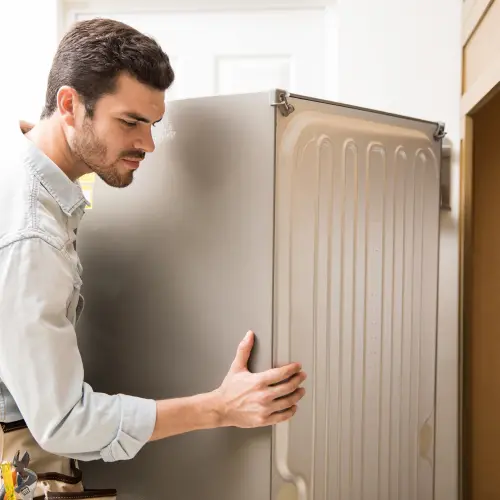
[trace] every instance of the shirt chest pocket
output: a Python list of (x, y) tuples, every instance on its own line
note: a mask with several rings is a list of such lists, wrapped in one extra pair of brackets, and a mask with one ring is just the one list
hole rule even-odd
[(81, 292), (82, 285), (83, 283), (81, 277), (81, 266), (78, 262), (78, 267), (73, 282), (73, 288), (71, 294), (69, 298), (67, 310), (67, 317), (70, 322), (74, 325), (78, 322), (84, 307), (84, 298)]

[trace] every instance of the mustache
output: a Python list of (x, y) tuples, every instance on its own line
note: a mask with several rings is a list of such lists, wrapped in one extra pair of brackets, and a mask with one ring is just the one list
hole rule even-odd
[(121, 158), (125, 158), (143, 160), (145, 157), (145, 152), (141, 150), (128, 150), (130, 151), (126, 151), (121, 154)]

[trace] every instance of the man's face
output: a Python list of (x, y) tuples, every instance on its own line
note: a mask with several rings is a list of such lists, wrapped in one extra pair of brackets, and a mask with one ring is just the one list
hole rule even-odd
[(164, 93), (142, 84), (129, 75), (123, 74), (118, 77), (115, 93), (101, 97), (96, 103), (92, 119), (85, 112), (82, 105), (77, 115), (74, 132), (70, 142), (71, 151), (84, 166), (97, 174), (109, 185), (115, 187), (126, 187), (133, 181), (133, 174), (146, 154), (154, 150), (154, 145), (151, 127), (162, 119), (165, 110)]

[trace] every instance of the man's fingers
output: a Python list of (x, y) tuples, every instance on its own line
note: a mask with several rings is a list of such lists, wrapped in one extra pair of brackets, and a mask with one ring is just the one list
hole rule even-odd
[(261, 377), (264, 384), (269, 385), (277, 384), (281, 382), (285, 381), (300, 371), (301, 367), (300, 363), (292, 363), (281, 367), (275, 368), (262, 372)]
[(273, 413), (288, 409), (289, 408), (296, 405), (303, 397), (305, 394), (305, 388), (299, 388), (294, 392), (285, 397), (275, 400), (271, 406), (271, 409)]
[(270, 416), (269, 421), (269, 425), (274, 425), (279, 423), (284, 422), (292, 418), (295, 414), (297, 410), (297, 406), (293, 406), (291, 407), (285, 411), (274, 413)]
[(268, 390), (274, 399), (293, 393), (300, 385), (306, 378), (305, 372), (300, 372), (295, 374), (286, 382), (269, 387)]

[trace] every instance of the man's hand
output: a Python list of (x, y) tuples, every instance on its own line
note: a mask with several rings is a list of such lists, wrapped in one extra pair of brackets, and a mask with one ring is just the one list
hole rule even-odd
[(150, 439), (152, 441), (197, 430), (231, 426), (247, 428), (267, 426), (288, 420), (294, 415), (297, 409), (296, 403), (305, 395), (305, 390), (299, 387), (306, 377), (299, 364), (295, 363), (255, 374), (249, 372), (247, 365), (254, 342), (254, 333), (250, 331), (240, 344), (235, 358), (227, 375), (219, 388), (211, 392), (188, 397), (156, 401), (156, 421), (154, 430)]
[(246, 428), (266, 426), (289, 420), (296, 413), (298, 401), (305, 395), (305, 389), (299, 387), (306, 377), (305, 373), (301, 371), (301, 364), (295, 363), (254, 374), (248, 371), (247, 365), (254, 342), (254, 332), (249, 332), (240, 344), (235, 358), (227, 375), (220, 388), (215, 391), (220, 402), (219, 408), (222, 426), (233, 426)]

